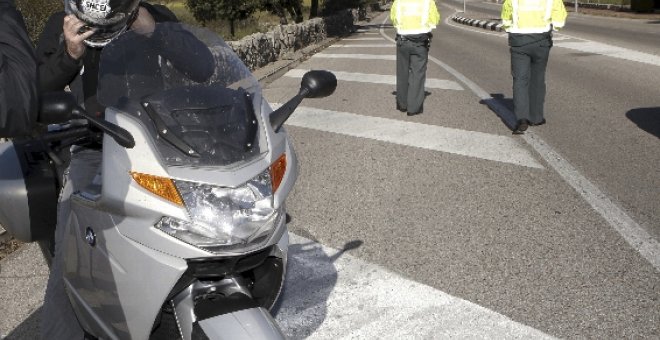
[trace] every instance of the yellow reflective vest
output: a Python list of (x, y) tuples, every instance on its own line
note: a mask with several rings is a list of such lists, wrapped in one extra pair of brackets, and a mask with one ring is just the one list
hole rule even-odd
[(562, 0), (505, 0), (502, 6), (501, 16), (503, 27), (508, 33), (540, 33), (547, 32), (552, 28), (555, 30), (562, 28), (565, 24), (567, 13)]
[(434, 0), (395, 0), (391, 7), (390, 17), (393, 24), (396, 29), (398, 34), (404, 35), (428, 33), (438, 25), (440, 19), (440, 15)]

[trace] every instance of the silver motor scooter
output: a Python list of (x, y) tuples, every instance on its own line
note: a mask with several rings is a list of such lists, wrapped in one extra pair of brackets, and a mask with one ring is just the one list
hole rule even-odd
[[(0, 223), (19, 239), (26, 242), (39, 241), (47, 257), (53, 254), (53, 231), (58, 217), (56, 260), (61, 264), (61, 279), (80, 326), (90, 338), (109, 339), (276, 339), (284, 337), (268, 311), (278, 299), (285, 275), (288, 244), (285, 201), (297, 178), (297, 157), (282, 125), (304, 98), (329, 96), (337, 86), (336, 78), (328, 71), (311, 71), (303, 77), (300, 92), (274, 112), (263, 97), (259, 83), (233, 51), (213, 32), (180, 24), (160, 24), (149, 38), (129, 31), (104, 48), (99, 71), (98, 101), (106, 107), (104, 120), (86, 112), (66, 93), (44, 95), (41, 116), (44, 123), (60, 123), (38, 138), (0, 143)], [(60, 173), (67, 162), (61, 155), (73, 144), (98, 158), (99, 164), (82, 183), (60, 182)], [(61, 190), (60, 205), (56, 214), (56, 196)], [(191, 39), (202, 44), (181, 46)], [(73, 152), (71, 163), (72, 168), (78, 153)]]

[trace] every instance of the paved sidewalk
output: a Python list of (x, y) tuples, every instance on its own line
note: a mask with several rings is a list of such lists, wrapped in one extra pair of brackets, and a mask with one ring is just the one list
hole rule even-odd
[(48, 270), (38, 245), (34, 243), (22, 245), (23, 246), (0, 261), (0, 316), (0, 339), (36, 339), (39, 335), (39, 317), (48, 275)]

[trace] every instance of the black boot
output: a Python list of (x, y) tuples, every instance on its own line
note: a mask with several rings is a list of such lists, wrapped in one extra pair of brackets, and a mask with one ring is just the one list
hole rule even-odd
[(517, 124), (513, 131), (513, 134), (518, 134), (516, 135), (524, 134), (524, 133), (527, 129), (529, 125), (529, 121), (526, 119), (521, 119), (517, 121)]

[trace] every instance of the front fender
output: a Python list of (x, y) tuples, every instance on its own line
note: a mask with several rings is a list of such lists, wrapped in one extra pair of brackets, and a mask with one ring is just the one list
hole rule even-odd
[(216, 340), (243, 340), (266, 339), (285, 339), (284, 335), (275, 321), (267, 310), (262, 307), (255, 307), (215, 316), (204, 320), (198, 321), (198, 326), (193, 328), (193, 336), (197, 330), (203, 332), (209, 339)]

